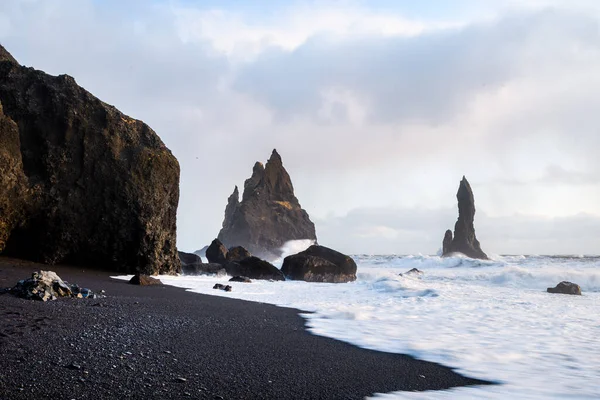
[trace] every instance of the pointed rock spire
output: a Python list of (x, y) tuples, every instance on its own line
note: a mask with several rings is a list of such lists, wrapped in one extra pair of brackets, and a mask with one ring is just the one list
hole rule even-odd
[(443, 242), (443, 257), (455, 253), (462, 253), (469, 257), (480, 259), (488, 259), (487, 255), (481, 250), (480, 244), (475, 235), (474, 223), (475, 205), (473, 193), (469, 183), (465, 176), (462, 177), (457, 194), (459, 216), (454, 228), (454, 238), (450, 230), (446, 231)]
[(225, 217), (223, 223), (223, 227), (230, 225), (239, 207), (239, 194), (237, 185), (236, 185), (233, 192), (228, 199), (228, 203), (225, 210)]
[(252, 176), (245, 181), (242, 201), (236, 204), (230, 195), (226, 209), (224, 222), (218, 237), (227, 247), (242, 246), (255, 255), (269, 259), (277, 258), (284, 243), (290, 240), (309, 239), (316, 241), (315, 228), (308, 215), (301, 207), (295, 195), (292, 183), (289, 175), (283, 166), (281, 155), (275, 149), (265, 166), (258, 161), (254, 166)]
[(10, 63), (18, 64), (17, 60), (1, 45), (0, 46), (0, 62), (5, 61), (12, 62)]

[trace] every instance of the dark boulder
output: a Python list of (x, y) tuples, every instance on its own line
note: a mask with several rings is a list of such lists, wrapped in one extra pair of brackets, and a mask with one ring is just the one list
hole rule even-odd
[(228, 275), (233, 276), (243, 276), (251, 279), (266, 280), (272, 280), (281, 281), (285, 280), (284, 274), (275, 266), (264, 260), (259, 259), (258, 257), (253, 256), (236, 262), (228, 262), (225, 266)]
[(293, 240), (308, 239), (316, 241), (315, 228), (306, 211), (302, 209), (295, 195), (291, 179), (284, 167), (280, 155), (274, 150), (265, 167), (258, 161), (254, 166), (252, 176), (245, 181), (241, 203), (237, 186), (228, 200), (223, 225), (218, 237), (226, 246), (243, 246), (253, 254), (265, 259), (272, 260), (278, 258), (281, 254), (280, 248), (288, 241)]
[(556, 287), (552, 288), (547, 288), (547, 292), (550, 293), (566, 294), (573, 295), (580, 295), (582, 294), (580, 286), (574, 283), (566, 281), (561, 281)]
[(213, 287), (213, 289), (218, 289), (223, 290), (229, 292), (233, 291), (232, 290), (232, 287), (230, 285), (216, 284)]
[(443, 242), (443, 251), (442, 256), (449, 256), (455, 253), (461, 253), (469, 257), (479, 259), (488, 259), (487, 255), (481, 250), (480, 244), (475, 235), (474, 223), (475, 207), (473, 193), (469, 183), (463, 175), (457, 194), (459, 216), (454, 228), (454, 238), (450, 230), (446, 231)]
[(355, 261), (348, 256), (326, 247), (317, 245), (313, 245), (306, 250), (297, 254), (286, 257), (282, 267), (282, 271), (287, 278), (294, 280), (301, 280), (309, 282), (323, 282), (340, 283), (355, 281), (357, 268)]
[(72, 77), (66, 75), (52, 76), (32, 68), (20, 66), (4, 48), (0, 46), (0, 132), (0, 253), (52, 264), (60, 262), (89, 264), (126, 273), (176, 273), (181, 269), (176, 247), (176, 214), (179, 196), (179, 164), (154, 131), (141, 121), (128, 117), (115, 108), (101, 101), (79, 86)]
[(243, 276), (235, 276), (228, 280), (231, 282), (252, 283), (251, 279), (247, 277)]
[(206, 251), (206, 257), (209, 263), (216, 263), (224, 265), (227, 261), (227, 256), (228, 250), (219, 239), (214, 239), (211, 244)]
[(184, 264), (201, 264), (202, 260), (200, 256), (196, 254), (192, 253), (187, 253), (179, 251), (178, 250), (178, 255), (183, 267)]
[(223, 276), (227, 274), (223, 265), (218, 263), (196, 263), (194, 264), (188, 264), (182, 265), (182, 274), (185, 275), (197, 276), (202, 275), (206, 275)]
[(129, 281), (130, 284), (143, 286), (162, 285), (162, 282), (159, 280), (150, 276), (143, 274), (135, 274)]
[(228, 262), (237, 262), (252, 256), (252, 254), (242, 246), (235, 246), (237, 247), (233, 247), (228, 250), (226, 258)]

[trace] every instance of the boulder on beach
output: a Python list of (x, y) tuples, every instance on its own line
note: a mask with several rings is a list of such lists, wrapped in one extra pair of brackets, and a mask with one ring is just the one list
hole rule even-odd
[(547, 288), (547, 293), (553, 293), (573, 295), (580, 295), (582, 294), (580, 286), (574, 283), (566, 281), (563, 281), (553, 288)]
[(223, 290), (229, 292), (230, 292), (232, 291), (232, 287), (229, 285), (225, 285), (217, 283), (213, 287), (213, 289), (218, 289)]
[(145, 286), (162, 285), (162, 282), (160, 280), (144, 274), (135, 274), (129, 281), (129, 283), (134, 285)]
[(252, 254), (242, 246), (236, 246), (234, 247), (233, 247), (228, 250), (226, 258), (228, 262), (234, 261), (232, 262), (240, 261), (247, 258), (252, 256)]
[(68, 75), (52, 76), (32, 68), (22, 66), (0, 45), (0, 169), (0, 252), (7, 255), (53, 264), (61, 262), (89, 264), (126, 273), (176, 273), (181, 269), (176, 247), (176, 214), (179, 197), (179, 163), (153, 130), (141, 121), (132, 118), (98, 99), (81, 87)]
[(228, 281), (232, 282), (251, 283), (252, 283), (252, 280), (250, 278), (243, 276), (234, 276)]
[(444, 235), (442, 256), (449, 256), (455, 253), (461, 253), (469, 257), (479, 259), (488, 259), (487, 255), (481, 250), (480, 244), (475, 235), (474, 223), (475, 207), (473, 192), (467, 179), (463, 176), (458, 189), (457, 195), (459, 214), (455, 227), (453, 236), (451, 231), (447, 230)]
[(254, 256), (252, 256), (236, 262), (228, 262), (225, 266), (228, 275), (233, 276), (243, 276), (251, 279), (264, 280), (270, 280), (281, 281), (285, 280), (284, 274), (278, 268), (266, 261)]
[(283, 165), (282, 160), (277, 151), (273, 150), (272, 154), (265, 167), (258, 161), (254, 166), (252, 176), (245, 181), (242, 202), (239, 201), (239, 194), (237, 185), (228, 200), (225, 212), (225, 216), (222, 228), (218, 235), (219, 240), (228, 247), (235, 246), (242, 246), (254, 255), (271, 261), (282, 255), (280, 249), (287, 241), (306, 239), (316, 241), (315, 228), (306, 211), (302, 209), (298, 200), (295, 195), (291, 179)]
[(214, 239), (211, 244), (206, 250), (206, 257), (209, 263), (217, 263), (223, 265), (227, 263), (227, 256), (228, 250), (219, 239)]
[(180, 251), (178, 251), (178, 255), (183, 267), (184, 264), (197, 264), (197, 263), (201, 264), (202, 260), (200, 256), (196, 254), (192, 253), (188, 253)]
[(356, 280), (356, 276), (357, 266), (354, 260), (348, 256), (326, 247), (318, 245), (313, 245), (304, 251), (297, 254), (286, 257), (283, 264), (282, 269), (283, 274), (290, 279), (295, 280), (301, 280), (309, 282), (322, 282), (341, 283), (350, 282)]
[(81, 288), (75, 284), (70, 284), (64, 281), (53, 271), (39, 271), (33, 273), (31, 278), (20, 281), (13, 287), (6, 291), (24, 299), (45, 301), (54, 300), (60, 297), (87, 298), (97, 298), (105, 296), (97, 294), (86, 288)]

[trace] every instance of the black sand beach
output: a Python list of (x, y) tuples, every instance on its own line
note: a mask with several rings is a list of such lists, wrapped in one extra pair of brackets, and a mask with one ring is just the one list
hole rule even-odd
[(342, 342), (309, 334), (298, 311), (270, 305), (196, 294), (169, 286), (139, 287), (111, 278), (109, 272), (79, 267), (57, 266), (51, 267), (13, 259), (0, 257), (0, 287), (9, 287), (37, 270), (54, 270), (65, 280), (96, 291), (105, 290), (108, 297), (101, 299), (61, 299), (46, 303), (23, 300), (7, 294), (0, 296), (0, 358), (2, 365), (0, 376), (0, 399), (54, 398), (58, 399), (175, 398), (226, 399), (361, 399), (374, 393), (404, 390), (432, 390), (487, 383), (464, 377), (441, 365), (417, 360), (407, 356), (366, 350)]

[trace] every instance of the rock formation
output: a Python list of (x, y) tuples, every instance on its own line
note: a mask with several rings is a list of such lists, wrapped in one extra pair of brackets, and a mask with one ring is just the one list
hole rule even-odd
[(323, 246), (313, 245), (306, 250), (297, 254), (286, 257), (283, 264), (282, 269), (283, 274), (290, 279), (295, 280), (303, 280), (309, 282), (322, 282), (339, 283), (350, 282), (356, 280), (356, 276), (357, 266), (354, 260), (348, 256)]
[(243, 276), (251, 279), (264, 280), (284, 281), (285, 279), (284, 275), (278, 268), (266, 261), (254, 256), (235, 262), (228, 262), (225, 266), (228, 275), (233, 276)]
[(463, 175), (457, 194), (459, 216), (455, 225), (454, 238), (450, 230), (446, 231), (443, 242), (443, 256), (447, 256), (453, 253), (461, 253), (469, 257), (479, 259), (488, 259), (487, 255), (481, 250), (480, 244), (475, 235), (474, 224), (475, 206), (473, 193), (469, 184)]
[(561, 281), (556, 287), (552, 288), (547, 288), (547, 292), (550, 293), (566, 294), (573, 295), (580, 295), (582, 294), (580, 286), (574, 283), (566, 281)]
[(15, 286), (4, 291), (25, 299), (42, 301), (55, 300), (60, 297), (85, 298), (101, 298), (106, 296), (94, 293), (89, 289), (80, 287), (76, 284), (70, 284), (64, 281), (53, 271), (39, 271), (33, 273), (31, 278), (19, 281)]
[(176, 248), (176, 212), (179, 195), (179, 166), (177, 160), (148, 126), (119, 112), (116, 108), (101, 101), (76, 84), (75, 80), (68, 75), (52, 76), (40, 71), (22, 66), (0, 45), (0, 169), (0, 252), (51, 264), (61, 262), (91, 264), (122, 272), (151, 274), (179, 272), (180, 266)]
[(230, 261), (237, 262), (252, 256), (252, 254), (242, 246), (236, 246), (229, 249), (228, 250), (226, 258), (228, 262)]
[(228, 200), (223, 225), (218, 237), (227, 247), (238, 246), (243, 246), (253, 254), (271, 261), (281, 255), (280, 249), (284, 243), (291, 240), (310, 239), (316, 241), (315, 228), (306, 211), (302, 209), (295, 195), (291, 180), (287, 172), (283, 166), (281, 156), (274, 150), (265, 167), (258, 161), (254, 166), (252, 176), (245, 181), (242, 202), (239, 201), (239, 195), (237, 185)]
[(130, 284), (134, 285), (145, 286), (149, 286), (162, 285), (162, 282), (158, 279), (152, 277), (148, 275), (142, 274), (135, 274), (129, 281)]
[(214, 239), (211, 244), (206, 251), (206, 256), (209, 263), (216, 263), (224, 265), (227, 261), (227, 256), (228, 250), (219, 239)]
[(216, 263), (203, 263), (201, 258), (196, 254), (191, 253), (187, 253), (179, 251), (178, 253), (181, 261), (181, 273), (184, 275), (214, 275), (219, 276), (227, 274), (222, 264)]

